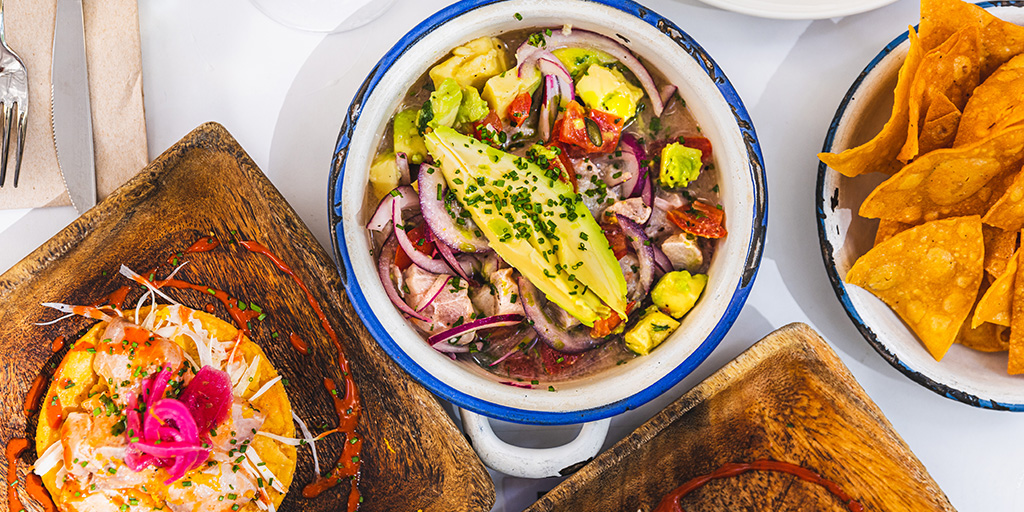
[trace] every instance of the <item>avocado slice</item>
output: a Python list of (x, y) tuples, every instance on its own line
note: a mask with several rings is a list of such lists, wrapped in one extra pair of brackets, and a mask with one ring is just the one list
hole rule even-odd
[(601, 228), (569, 184), (559, 181), (557, 172), (544, 170), (530, 161), (502, 151), (447, 127), (438, 127), (424, 137), (427, 149), (441, 169), (450, 187), (499, 255), (527, 278), (550, 299), (588, 326), (614, 312), (626, 319), (626, 283), (620, 267)]

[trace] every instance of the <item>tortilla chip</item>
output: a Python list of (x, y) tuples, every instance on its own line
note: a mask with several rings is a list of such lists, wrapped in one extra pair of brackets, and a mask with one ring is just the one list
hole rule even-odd
[(874, 243), (874, 247), (901, 232), (914, 226), (913, 225), (885, 219), (881, 219), (878, 226)]
[(934, 150), (952, 147), (961, 118), (961, 112), (944, 94), (940, 94), (931, 100), (922, 126), (918, 144), (920, 154), (926, 154)]
[(983, 215), (1004, 192), (1008, 184), (1003, 178), (1019, 170), (1024, 160), (1024, 126), (1011, 129), (967, 147), (936, 150), (920, 157), (877, 187), (862, 203), (859, 213), (862, 217), (891, 219), (910, 224), (955, 216)]
[(1012, 182), (1002, 195), (990, 208), (983, 218), (983, 223), (1009, 231), (1016, 231), (1024, 227), (1024, 170), (1014, 176)]
[(1002, 275), (1015, 252), (1017, 248), (1018, 231), (1006, 231), (990, 226), (983, 226), (983, 234), (985, 242), (985, 270), (993, 279)]
[[(979, 29), (975, 26), (968, 26), (961, 29), (938, 47), (928, 52), (923, 58), (913, 79), (908, 98), (908, 131), (906, 141), (897, 157), (900, 161), (907, 162), (917, 157), (921, 153), (919, 144), (920, 128), (929, 109), (928, 102), (945, 96), (958, 112), (966, 105), (970, 94), (980, 83), (980, 64)], [(945, 114), (952, 110), (945, 108)]]
[(909, 104), (908, 99), (911, 83), (924, 55), (915, 31), (912, 26), (909, 30), (911, 44), (906, 58), (899, 71), (897, 82), (894, 92), (894, 103), (890, 117), (878, 134), (869, 141), (859, 146), (845, 150), (840, 153), (821, 153), (817, 156), (831, 168), (848, 177), (852, 177), (869, 172), (881, 172), (894, 175), (903, 165), (896, 158), (906, 140), (909, 115)]
[[(1008, 373), (1013, 374), (1024, 373), (1024, 285), (1024, 266), (1017, 260), (1017, 269), (1013, 294), (1011, 318), (1011, 328), (1009, 344)], [(1018, 257), (1023, 257), (1024, 252), (1018, 250)]]
[(956, 338), (974, 303), (981, 283), (984, 248), (980, 217), (972, 216), (934, 221), (908, 229), (875, 247), (858, 259), (846, 276), (847, 282), (864, 288), (889, 305), (911, 328), (936, 360), (941, 360)]
[(973, 328), (965, 322), (955, 342), (969, 348), (984, 352), (998, 352), (1007, 351), (1009, 347), (1009, 340), (1010, 328), (989, 323), (985, 323), (977, 328)]
[(981, 74), (982, 79), (986, 78), (1004, 63), (1020, 53), (1024, 53), (1024, 27), (999, 19), (984, 9), (976, 5), (958, 0), (921, 0), (920, 40), (925, 51), (938, 47), (953, 34), (965, 26), (978, 26), (980, 34), (981, 57), (982, 61)]
[(964, 109), (953, 147), (962, 147), (983, 139), (1024, 121), (1024, 104), (1020, 101), (1024, 94), (1024, 54), (1015, 57), (996, 70), (992, 75), (976, 88)]
[(1006, 266), (1005, 270), (995, 281), (984, 294), (979, 301), (972, 316), (971, 327), (977, 328), (986, 322), (1009, 327), (1011, 323), (1011, 309), (1014, 291), (1014, 286), (1017, 270), (1018, 254), (1015, 252)]

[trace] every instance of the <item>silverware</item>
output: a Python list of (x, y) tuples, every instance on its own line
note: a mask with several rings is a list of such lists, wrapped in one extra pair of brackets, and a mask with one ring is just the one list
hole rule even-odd
[(0, 0), (0, 132), (2, 139), (2, 147), (0, 147), (0, 188), (5, 184), (12, 130), (16, 127), (15, 142), (16, 148), (13, 179), (13, 187), (18, 186), (27, 126), (27, 117), (29, 108), (28, 93), (28, 73), (23, 61), (7, 44), (4, 33), (3, 14), (3, 1)]
[(97, 204), (92, 122), (89, 96), (82, 0), (57, 0), (52, 66), (52, 88), (53, 132), (59, 167), (73, 205), (80, 214)]

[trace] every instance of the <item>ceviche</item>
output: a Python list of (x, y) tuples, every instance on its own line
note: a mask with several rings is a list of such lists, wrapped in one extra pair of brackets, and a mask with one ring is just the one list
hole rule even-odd
[(648, 354), (673, 333), (702, 295), (717, 239), (726, 236), (712, 149), (674, 86), (611, 37), (566, 26), (477, 38), (456, 48), (415, 83), (393, 117), (370, 169), (367, 201), (377, 205), (367, 225), (375, 250), (380, 278), (391, 301), (434, 349), (509, 379), (506, 383), (525, 387), (571, 379)]

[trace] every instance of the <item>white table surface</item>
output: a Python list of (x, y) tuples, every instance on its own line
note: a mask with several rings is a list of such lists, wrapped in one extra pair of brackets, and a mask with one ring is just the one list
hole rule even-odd
[[(754, 120), (765, 159), (770, 193), (768, 238), (758, 278), (744, 310), (723, 343), (695, 373), (658, 400), (613, 420), (609, 446), (771, 330), (799, 320), (816, 328), (830, 343), (960, 511), (1003, 511), (1024, 509), (1024, 415), (978, 409), (939, 396), (914, 383), (884, 362), (857, 332), (834, 296), (822, 264), (814, 218), (813, 194), (819, 150), (832, 115), (850, 84), (878, 50), (918, 18), (918, 1), (902, 0), (873, 12), (831, 20), (787, 21), (761, 19), (719, 10), (691, 0), (645, 0), (647, 6), (673, 20), (704, 46), (730, 77)], [(449, 2), (441, 0), (398, 0), (383, 17), (355, 31), (327, 36), (287, 29), (264, 17), (246, 0), (156, 0), (140, 2), (146, 116), (151, 159), (203, 122), (213, 120), (224, 125), (262, 168), (329, 251), (326, 196), (329, 163), (342, 118), (355, 91), (378, 59), (410, 28)], [(5, 270), (76, 218), (71, 208), (0, 211), (0, 271)], [(559, 480), (524, 481), (493, 474), (497, 493), (496, 512), (520, 511)], [(545, 446), (572, 438), (579, 427), (525, 427), (501, 423), (494, 428), (504, 437), (531, 446)]]

